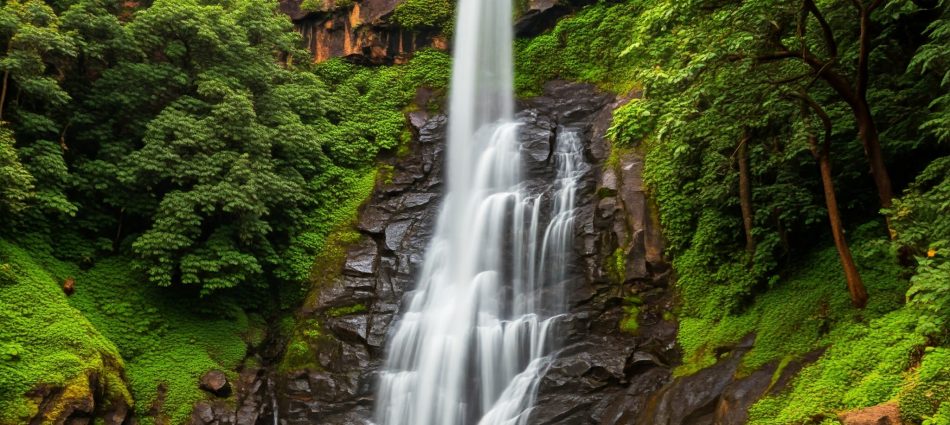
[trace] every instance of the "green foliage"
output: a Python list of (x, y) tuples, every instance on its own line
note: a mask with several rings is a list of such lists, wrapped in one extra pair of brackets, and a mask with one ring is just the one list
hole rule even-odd
[[(829, 350), (784, 392), (755, 406), (752, 423), (836, 423), (837, 411), (899, 399), (904, 414), (916, 421), (940, 417), (936, 401), (947, 389), (945, 378), (917, 372), (926, 364), (939, 364), (946, 335), (946, 237), (944, 176), (950, 173), (941, 159), (934, 162), (889, 213), (900, 246), (909, 247), (917, 259), (913, 277), (908, 283), (880, 223), (872, 223), (847, 234), (872, 301), (863, 312), (851, 309), (836, 251), (828, 242), (824, 197), (807, 140), (810, 134), (822, 134), (816, 118), (805, 116), (791, 93), (807, 93), (830, 117), (833, 179), (845, 220), (865, 219), (878, 208), (851, 112), (835, 91), (799, 60), (761, 60), (783, 43), (823, 58), (834, 56), (813, 13), (800, 20), (802, 2), (694, 2), (630, 1), (594, 4), (560, 21), (550, 33), (517, 42), (517, 86), (520, 94), (536, 94), (544, 82), (555, 77), (585, 81), (634, 99), (616, 111), (609, 134), (614, 150), (636, 148), (646, 151), (644, 178), (659, 207), (660, 219), (676, 274), (681, 306), (679, 342), (685, 351), (685, 364), (675, 371), (682, 376), (717, 362), (716, 354), (751, 334), (758, 336), (753, 349), (742, 359), (741, 375), (773, 362), (784, 364), (816, 349)], [(906, 23), (935, 15), (907, 2), (890, 2), (871, 17), (881, 36), (873, 40), (868, 97), (890, 163), (903, 165), (896, 174), (918, 172), (941, 146), (946, 78), (946, 2), (940, 2), (938, 18), (910, 50), (900, 31), (922, 31), (927, 22), (909, 27)], [(837, 42), (837, 55), (825, 69), (852, 78), (858, 56), (856, 9), (848, 2), (815, 1)], [(746, 253), (739, 205), (737, 151), (740, 141), (747, 143), (752, 191), (754, 253)], [(608, 260), (607, 271), (616, 269), (616, 262)], [(804, 22), (804, 32), (796, 32), (797, 22)], [(907, 291), (908, 306), (901, 305)]]
[(633, 30), (637, 25), (636, 13), (639, 9), (638, 2), (624, 1), (617, 4), (600, 3), (583, 9), (575, 15), (560, 21), (552, 31), (530, 39), (517, 40), (515, 45), (516, 67), (515, 85), (518, 93), (524, 96), (538, 94), (544, 82), (556, 79), (566, 79), (594, 83), (616, 92), (625, 93), (636, 86), (637, 82), (631, 72), (635, 62), (632, 56), (620, 54), (625, 46), (635, 40)]
[(920, 313), (918, 331), (940, 340), (947, 341), (948, 318), (950, 314), (950, 292), (947, 288), (947, 283), (950, 279), (950, 207), (950, 157), (943, 157), (935, 160), (921, 173), (902, 197), (896, 200), (889, 214), (895, 233), (895, 244), (903, 251), (903, 255), (915, 257), (916, 266), (907, 295), (908, 304)]
[(899, 396), (899, 401), (902, 418), (915, 423), (932, 424), (949, 423), (950, 416), (946, 415), (946, 408), (950, 399), (950, 349), (943, 347), (927, 347), (920, 365), (909, 375), (907, 383)]
[(14, 142), (11, 131), (0, 125), (0, 217), (11, 217), (26, 209), (30, 200), (35, 196), (33, 192), (35, 180), (28, 170), (24, 167), (14, 146)]
[(941, 0), (939, 8), (943, 11), (939, 19), (931, 23), (927, 30), (929, 38), (928, 42), (921, 46), (911, 61), (909, 68), (912, 72), (921, 74), (926, 77), (930, 73), (935, 79), (939, 79), (939, 86), (942, 90), (938, 91), (938, 95), (933, 97), (929, 106), (932, 111), (927, 121), (922, 124), (921, 128), (931, 133), (942, 142), (950, 142), (950, 89), (950, 49), (950, 2)]
[(354, 0), (303, 0), (299, 6), (301, 10), (313, 12), (324, 12), (332, 10), (340, 9), (352, 6), (354, 4)]
[(315, 258), (322, 257), (329, 247), (327, 242), (333, 232), (350, 225), (360, 205), (367, 199), (379, 177), (377, 170), (385, 170), (386, 166), (375, 166), (374, 161), (380, 152), (391, 152), (406, 144), (400, 139), (406, 127), (403, 111), (414, 98), (417, 88), (424, 87), (443, 93), (448, 84), (450, 64), (448, 55), (432, 50), (426, 50), (417, 53), (407, 64), (388, 68), (364, 68), (335, 58), (320, 64), (315, 71), (316, 75), (328, 88), (326, 115), (336, 124), (327, 124), (321, 132), (320, 140), (335, 165), (326, 167), (319, 176), (309, 182), (313, 207), (295, 223), (299, 229), (282, 255), (275, 274), (284, 281), (296, 282), (308, 281)]
[(77, 206), (66, 197), (65, 193), (69, 179), (69, 173), (59, 145), (47, 140), (39, 140), (34, 143), (19, 150), (24, 159), (24, 165), (36, 181), (35, 206), (44, 212), (62, 216), (74, 216), (78, 210)]
[[(15, 84), (20, 94), (51, 108), (62, 107), (70, 100), (69, 95), (60, 87), (59, 83), (48, 71), (62, 72), (72, 58), (78, 54), (73, 37), (60, 31), (60, 20), (54, 10), (44, 2), (39, 0), (12, 0), (4, 3), (0, 11), (0, 45), (5, 46), (0, 66), (3, 76), (4, 87), (0, 99), (0, 105), (7, 106), (11, 83)], [(38, 133), (51, 130), (55, 132), (57, 125), (46, 116), (17, 108), (15, 112), (20, 115), (26, 131)], [(5, 118), (2, 113), (5, 109), (0, 107), (0, 119)]]
[(196, 386), (200, 376), (211, 369), (235, 370), (245, 356), (247, 345), (244, 338), (253, 324), (246, 312), (227, 299), (197, 301), (190, 292), (179, 293), (141, 284), (143, 276), (132, 268), (127, 258), (102, 259), (90, 270), (77, 274), (77, 292), (69, 299), (103, 334), (115, 343), (124, 359), (137, 413), (145, 417), (158, 394), (158, 385), (164, 385), (167, 389), (164, 407), (160, 415), (167, 415), (173, 424), (182, 423), (189, 417), (194, 402), (208, 396)]
[(637, 333), (639, 329), (638, 317), (640, 312), (640, 307), (643, 301), (636, 297), (626, 297), (624, 300), (624, 304), (623, 309), (624, 315), (620, 322), (619, 326), (621, 331), (633, 334)]
[(128, 212), (148, 218), (153, 222), (131, 245), (151, 283), (166, 286), (176, 283), (201, 286), (203, 295), (259, 278), (268, 264), (276, 263), (276, 244), (287, 237), (286, 218), (300, 215), (307, 200), (306, 180), (315, 176), (322, 157), (315, 142), (322, 91), (318, 81), (303, 74), (293, 74), (278, 64), (273, 52), (292, 50), (294, 40), (287, 20), (275, 14), (275, 5), (264, 2), (233, 2), (228, 5), (159, 1), (137, 15), (127, 29), (146, 59), (118, 65), (99, 87), (110, 91), (112, 78), (129, 81), (141, 72), (158, 72), (172, 77), (176, 90), (147, 122), (141, 145), (114, 163), (115, 179), (124, 192), (152, 194), (145, 204)]
[[(866, 321), (898, 308), (900, 299), (897, 295), (906, 288), (906, 283), (899, 278), (900, 268), (876, 242), (864, 242), (854, 246), (862, 276), (872, 296), (871, 302), (862, 313), (848, 307), (850, 302), (847, 292), (839, 290), (845, 284), (834, 246), (826, 247), (801, 259), (797, 267), (768, 291), (755, 297), (754, 302), (740, 313), (724, 315), (702, 314), (689, 314), (681, 317), (678, 339), (684, 350), (685, 364), (676, 373), (687, 374), (715, 363), (718, 349), (731, 346), (749, 334), (756, 334), (755, 345), (743, 359), (742, 370), (747, 373), (788, 356), (795, 357), (839, 341), (837, 330), (863, 325)], [(735, 294), (725, 294), (715, 289), (705, 294), (691, 294), (693, 300), (702, 304), (716, 306), (735, 298)], [(878, 228), (864, 230), (865, 234)]]
[[(1, 302), (15, 316), (22, 315), (22, 319), (3, 318), (0, 322), (11, 324), (11, 332), (28, 332), (32, 334), (47, 328), (70, 337), (65, 340), (57, 340), (59, 334), (15, 335), (0, 338), (0, 355), (19, 357), (6, 375), (13, 383), (0, 385), (22, 393), (24, 387), (48, 382), (54, 384), (67, 381), (79, 371), (90, 371), (89, 351), (98, 350), (103, 358), (118, 364), (119, 370), (106, 370), (112, 386), (126, 392), (127, 399), (142, 420), (154, 420), (149, 411), (157, 397), (159, 385), (166, 387), (165, 402), (158, 415), (168, 418), (172, 424), (185, 423), (195, 402), (208, 396), (197, 385), (200, 375), (212, 369), (235, 370), (244, 359), (253, 335), (260, 333), (266, 324), (247, 313), (231, 299), (197, 300), (191, 292), (170, 290), (142, 284), (143, 276), (132, 268), (130, 260), (122, 257), (102, 258), (88, 271), (54, 258), (50, 246), (32, 239), (27, 243), (29, 251), (5, 242), (0, 242), (3, 260), (12, 263), (18, 281), (12, 286), (0, 285)], [(53, 367), (47, 362), (34, 366), (37, 352), (54, 360), (64, 358), (78, 363), (76, 369)], [(67, 299), (57, 283), (71, 276), (75, 281), (75, 293)], [(36, 309), (47, 304), (34, 301), (40, 296), (44, 299), (61, 300), (49, 304), (50, 311)], [(12, 412), (10, 406), (0, 406), (0, 412)], [(48, 322), (63, 324), (49, 328)]]
[(750, 411), (750, 424), (763, 424), (814, 423), (817, 418), (834, 418), (837, 411), (871, 406), (885, 402), (899, 396), (902, 387), (910, 382), (904, 371), (911, 367), (914, 355), (925, 340), (913, 331), (915, 319), (913, 314), (907, 310), (899, 310), (862, 324), (839, 327), (831, 332), (834, 343), (818, 362), (804, 368), (792, 383), (790, 389), (775, 396), (760, 400)]

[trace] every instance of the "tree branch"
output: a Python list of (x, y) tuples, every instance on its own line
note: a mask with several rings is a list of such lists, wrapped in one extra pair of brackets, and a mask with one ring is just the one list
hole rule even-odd
[[(822, 149), (823, 149), (825, 154), (830, 148), (830, 139), (831, 141), (833, 127), (831, 118), (823, 108), (816, 101), (806, 94), (799, 92), (789, 92), (784, 97), (797, 99), (810, 109), (814, 111), (821, 121), (824, 129), (824, 141)], [(820, 153), (816, 152), (814, 153), (817, 155)]]
[(829, 52), (833, 59), (838, 58), (838, 47), (833, 32), (832, 28), (815, 3), (814, 0), (804, 0), (804, 8), (808, 11), (816, 18), (822, 31), (822, 34)]

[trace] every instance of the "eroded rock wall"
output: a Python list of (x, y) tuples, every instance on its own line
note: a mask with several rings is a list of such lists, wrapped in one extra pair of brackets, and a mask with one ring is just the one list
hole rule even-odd
[(363, 0), (343, 2), (324, 0), (322, 7), (317, 10), (307, 10), (300, 8), (304, 0), (281, 0), (280, 5), (282, 11), (291, 17), (306, 46), (312, 54), (314, 62), (321, 62), (334, 57), (345, 57), (358, 62), (374, 64), (391, 64), (403, 61), (414, 51), (428, 47), (444, 50), (448, 47), (446, 39), (437, 29), (420, 28), (416, 29), (401, 28), (390, 19), (396, 7), (405, 0)]
[[(315, 62), (321, 62), (336, 57), (344, 57), (352, 61), (367, 64), (387, 64), (400, 63), (408, 59), (413, 52), (425, 48), (448, 50), (451, 42), (441, 28), (404, 28), (392, 19), (395, 9), (406, 0), (326, 0), (318, 1), (314, 10), (304, 9), (304, 0), (280, 0), (280, 9), (292, 19), (298, 32), (302, 35), (304, 44), (310, 51)], [(515, 24), (516, 34), (520, 37), (535, 36), (554, 26), (558, 19), (585, 5), (594, 3), (594, 0), (528, 0), (516, 3), (519, 8)]]

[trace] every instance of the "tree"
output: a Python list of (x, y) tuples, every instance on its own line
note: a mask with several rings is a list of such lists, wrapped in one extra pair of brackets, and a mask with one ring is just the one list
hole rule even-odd
[(33, 197), (34, 181), (33, 177), (21, 163), (14, 145), (15, 141), (10, 130), (3, 126), (0, 130), (0, 217), (10, 217), (15, 215), (27, 208), (29, 200)]
[[(60, 20), (51, 7), (38, 0), (12, 0), (5, 3), (0, 10), (0, 46), (4, 46), (0, 63), (0, 70), (3, 74), (0, 90), (0, 120), (5, 119), (11, 92), (17, 91), (16, 104), (27, 102), (41, 102), (51, 108), (63, 107), (69, 100), (69, 96), (58, 84), (64, 78), (66, 66), (77, 53), (76, 47), (71, 37), (59, 31)], [(37, 131), (55, 129), (55, 124), (47, 118), (23, 111), (21, 118), (30, 130)]]
[[(123, 60), (103, 74), (87, 101), (101, 107), (101, 111), (121, 111), (117, 118), (98, 121), (96, 114), (83, 118), (83, 123), (99, 129), (92, 134), (118, 133), (115, 145), (99, 147), (97, 158), (82, 165), (84, 173), (104, 186), (117, 188), (116, 192), (103, 200), (121, 213), (115, 232), (132, 236), (132, 250), (152, 283), (165, 286), (177, 283), (200, 286), (202, 294), (256, 280), (277, 262), (277, 254), (289, 235), (291, 223), (310, 198), (308, 180), (313, 178), (324, 162), (315, 126), (325, 121), (319, 108), (322, 87), (315, 77), (281, 67), (279, 57), (295, 49), (297, 39), (286, 18), (277, 14), (276, 3), (243, 0), (220, 3), (160, 0), (138, 14), (127, 30), (141, 53)], [(153, 87), (139, 88), (145, 80), (156, 83)]]
[(837, 199), (832, 172), (830, 151), (833, 128), (832, 120), (820, 105), (808, 96), (800, 93), (790, 96), (801, 101), (805, 125), (809, 127), (809, 111), (813, 112), (820, 118), (824, 132), (822, 141), (808, 129), (806, 129), (808, 142), (812, 154), (819, 165), (824, 195), (827, 207), (829, 221), (833, 237), (846, 279), (847, 285), (853, 306), (857, 308), (864, 308), (868, 299), (868, 295), (855, 263), (845, 235)]
[[(858, 130), (858, 138), (861, 142), (870, 165), (870, 171), (876, 185), (881, 208), (889, 208), (892, 202), (893, 190), (881, 146), (879, 132), (868, 99), (868, 91), (870, 77), (869, 64), (873, 47), (872, 14), (889, 0), (850, 0), (850, 6), (844, 6), (842, 2), (836, 2), (835, 7), (853, 7), (854, 11), (850, 19), (842, 19), (842, 27), (856, 26), (858, 30), (857, 51), (853, 53), (853, 70), (849, 70), (842, 65), (848, 59), (839, 52), (838, 30), (830, 22), (814, 0), (802, 0), (795, 25), (788, 25), (788, 16), (778, 16), (766, 38), (765, 49), (773, 49), (756, 57), (758, 64), (784, 60), (797, 60), (805, 64), (811, 70), (795, 79), (808, 78), (821, 79), (850, 107)], [(820, 30), (825, 58), (817, 54), (814, 38), (809, 35), (809, 22), (812, 18)], [(794, 44), (785, 42), (793, 40)]]

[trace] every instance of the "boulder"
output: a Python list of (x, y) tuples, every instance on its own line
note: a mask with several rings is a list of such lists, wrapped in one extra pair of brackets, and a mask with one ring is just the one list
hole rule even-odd
[(226, 397), (230, 395), (231, 391), (231, 386), (226, 374), (224, 372), (217, 370), (213, 370), (206, 373), (200, 378), (199, 385), (200, 388), (218, 397)]

